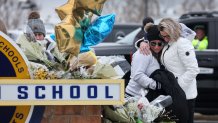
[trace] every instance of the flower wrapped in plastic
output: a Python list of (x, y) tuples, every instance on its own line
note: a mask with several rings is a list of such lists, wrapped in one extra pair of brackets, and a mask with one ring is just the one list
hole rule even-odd
[(30, 70), (32, 71), (30, 71), (34, 79), (47, 79), (49, 71), (45, 65), (37, 64), (39, 63), (30, 62)]
[[(76, 59), (70, 62), (72, 62), (72, 69), (64, 70), (63, 66), (58, 66), (56, 65), (51, 68), (49, 68), (45, 65), (42, 64), (44, 63), (30, 62), (30, 67), (32, 72), (33, 78), (38, 79), (93, 79), (98, 78), (102, 79), (107, 78), (112, 78), (112, 79), (116, 78), (120, 78), (115, 68), (111, 65), (110, 64), (97, 62), (97, 64), (95, 65), (90, 64), (87, 60), (83, 61), (82, 59), (78, 60), (79, 59)], [(82, 58), (82, 57), (86, 58), (88, 57), (87, 55), (89, 54), (83, 54), (85, 55), (80, 57)], [(89, 52), (91, 52), (90, 50)], [(93, 60), (92, 61), (93, 63)]]
[(96, 64), (97, 62), (97, 58), (94, 52), (92, 51), (87, 51), (89, 52), (81, 53), (77, 56), (73, 56), (70, 61), (70, 69), (72, 70), (76, 69), (80, 67), (90, 67)]
[(91, 68), (86, 69), (88, 68), (81, 66), (79, 68), (72, 71), (70, 71), (72, 75), (72, 79), (95, 79), (95, 77), (91, 74), (93, 73), (88, 70)]
[(128, 71), (130, 69), (130, 65), (129, 64), (123, 56), (99, 56), (97, 58), (98, 60), (97, 64), (96, 64), (94, 69), (93, 76), (96, 76), (96, 78), (103, 78), (118, 79), (122, 78), (126, 71)]
[(28, 40), (26, 35), (24, 34), (23, 34), (18, 38), (17, 42), (20, 46), (26, 56), (27, 56), (28, 60), (40, 62), (44, 63), (45, 65), (49, 67), (52, 67), (56, 64), (53, 62), (48, 60), (47, 55), (46, 55), (44, 47), (37, 42), (30, 41)]
[(160, 113), (163, 109), (163, 107), (158, 107), (150, 104), (146, 97), (145, 97), (147, 90), (142, 89), (140, 90), (141, 96), (137, 103), (138, 113), (138, 117), (141, 121), (145, 122), (145, 123), (154, 121), (154, 119), (156, 119), (159, 115)]
[(49, 70), (46, 66), (39, 63), (31, 62), (30, 63), (30, 72), (34, 80), (35, 79), (68, 79), (72, 77), (72, 76), (69, 72), (57, 70)]
[(168, 96), (162, 95), (159, 96), (151, 102), (149, 104), (149, 102), (145, 96), (145, 91), (148, 91), (142, 89), (141, 92), (142, 97), (138, 100), (138, 106), (137, 106), (139, 110), (138, 109), (139, 113), (138, 118), (145, 123), (149, 123), (154, 121), (157, 122), (161, 122), (174, 123), (176, 121), (175, 116), (171, 114), (171, 112), (165, 110), (164, 108), (172, 104), (172, 100), (171, 96), (167, 95)]
[(161, 107), (154, 106), (149, 104), (149, 105), (144, 104), (144, 103), (139, 101), (139, 104), (137, 105), (140, 105), (140, 110), (141, 114), (140, 119), (144, 122), (151, 122), (155, 120), (163, 110), (163, 108)]
[(138, 107), (137, 109), (138, 102), (138, 98), (136, 97), (129, 97), (131, 98), (126, 98), (126, 101), (124, 105), (126, 108), (129, 115), (129, 116), (133, 118), (138, 117)]

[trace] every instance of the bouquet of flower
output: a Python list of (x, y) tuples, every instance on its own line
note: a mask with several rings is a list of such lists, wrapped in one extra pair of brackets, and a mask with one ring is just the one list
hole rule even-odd
[(71, 74), (68, 72), (62, 71), (50, 70), (44, 65), (38, 63), (32, 62), (30, 62), (30, 72), (34, 80), (35, 79), (66, 79), (71, 78)]
[[(119, 76), (117, 76), (117, 74), (115, 70), (111, 65), (106, 63), (104, 65), (102, 62), (102, 64), (98, 62), (96, 65), (90, 66), (78, 66), (73, 69), (69, 69), (65, 70), (64, 65), (60, 65), (54, 62), (55, 63), (52, 68), (51, 66), (50, 68), (46, 65), (40, 62), (30, 62), (30, 71), (33, 78), (34, 79), (94, 79), (99, 78), (97, 79), (108, 78), (119, 78)], [(108, 74), (109, 73), (111, 74)]]
[[(22, 34), (24, 35), (21, 35), (17, 41), (17, 42), (27, 57), (30, 62), (30, 71), (32, 75), (33, 79), (63, 79), (82, 78), (89, 78), (91, 77), (86, 77), (86, 71), (82, 66), (79, 70), (73, 71), (69, 70), (68, 65), (68, 64), (65, 59), (66, 58), (66, 54), (62, 53), (60, 53), (56, 46), (56, 44), (55, 42), (51, 42), (47, 49), (39, 43), (38, 42), (33, 40), (29, 40), (28, 35)], [(50, 56), (55, 57), (56, 60), (50, 59), (48, 59), (52, 57)]]
[(138, 102), (139, 115), (139, 119), (140, 119), (144, 122), (151, 122), (155, 120), (163, 110), (163, 108), (161, 107), (154, 106), (149, 104), (148, 100), (144, 97), (142, 97)]
[(41, 46), (38, 42), (28, 41), (28, 40), (25, 35), (24, 33), (23, 35), (21, 35), (17, 41), (17, 42), (20, 46), (26, 56), (27, 56), (28, 60), (42, 62), (48, 67), (52, 67), (56, 64), (53, 62), (48, 60), (46, 54), (45, 55), (45, 50), (43, 46)]
[(138, 98), (134, 97), (129, 97), (131, 98), (128, 98), (124, 105), (126, 108), (128, 112), (129, 116), (133, 118), (138, 117), (138, 109), (136, 108), (138, 104), (137, 101), (138, 103)]
[(145, 96), (145, 92), (148, 90), (141, 90), (141, 97), (130, 97), (126, 98), (126, 101), (124, 105), (130, 117), (135, 119), (136, 123), (145, 123), (156, 122), (175, 123), (176, 119), (177, 120), (175, 116), (174, 115), (173, 116), (171, 111), (166, 111), (164, 108), (172, 104), (172, 98), (169, 96), (160, 95), (160, 96), (155, 99), (151, 102), (149, 102)]

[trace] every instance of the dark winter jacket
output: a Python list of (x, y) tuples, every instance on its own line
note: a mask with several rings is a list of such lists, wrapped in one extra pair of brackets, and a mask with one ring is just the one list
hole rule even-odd
[(173, 111), (173, 112), (179, 120), (179, 123), (185, 123), (187, 122), (188, 114), (188, 109), (187, 104), (186, 97), (185, 93), (179, 85), (176, 78), (175, 77), (172, 73), (164, 69), (158, 69), (151, 74), (150, 78), (152, 78), (158, 82), (162, 83), (161, 84), (161, 87), (166, 94), (166, 95), (170, 95), (172, 97), (173, 103), (171, 107)]

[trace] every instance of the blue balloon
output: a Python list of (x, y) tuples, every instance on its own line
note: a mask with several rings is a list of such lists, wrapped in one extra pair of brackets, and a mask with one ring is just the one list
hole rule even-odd
[(115, 14), (108, 14), (110, 15), (101, 16), (92, 23), (87, 29), (84, 34), (84, 41), (83, 39), (82, 44), (80, 48), (80, 52), (86, 52), (90, 50), (90, 48), (88, 47), (96, 45), (103, 41), (111, 32), (112, 31), (115, 20)]
[(55, 34), (50, 34), (50, 38), (54, 40), (55, 42), (56, 40)]
[(87, 46), (83, 46), (83, 43), (80, 48), (80, 53), (82, 53), (90, 51), (90, 48)]

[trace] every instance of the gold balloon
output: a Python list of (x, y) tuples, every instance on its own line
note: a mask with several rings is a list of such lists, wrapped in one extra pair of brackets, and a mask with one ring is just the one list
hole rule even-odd
[(87, 18), (89, 18), (91, 21), (91, 18), (93, 15), (94, 14), (81, 8), (77, 8), (79, 9), (75, 9), (73, 12), (73, 17), (79, 22), (84, 19)]
[(76, 23), (71, 17), (69, 14), (62, 22), (62, 23), (56, 25), (55, 28), (55, 32), (57, 44), (58, 48), (60, 52), (65, 52), (73, 55), (77, 55), (79, 53), (80, 49), (81, 43), (80, 41), (76, 41), (74, 37), (75, 33), (75, 27), (71, 25), (73, 24), (76, 25), (75, 23)]
[(98, 15), (100, 15), (102, 11), (103, 6), (106, 0), (77, 0), (76, 3), (76, 9), (81, 8), (83, 8), (85, 10), (90, 11), (95, 14)]
[(75, 0), (67, 0), (69, 1), (65, 4), (61, 6), (56, 8), (55, 10), (62, 21), (67, 15), (72, 15), (73, 10), (75, 7), (74, 8), (75, 4)]
[(55, 28), (55, 32), (57, 43), (58, 48), (60, 52), (64, 52), (69, 53), (71, 57), (79, 54), (80, 50), (81, 43), (83, 39), (83, 36), (84, 30), (81, 29), (81, 27), (85, 27), (89, 25), (93, 13), (99, 15), (101, 13), (103, 5), (104, 4), (106, 0), (67, 0), (69, 1), (65, 4), (61, 6), (56, 8), (56, 11), (62, 22), (56, 25)]

